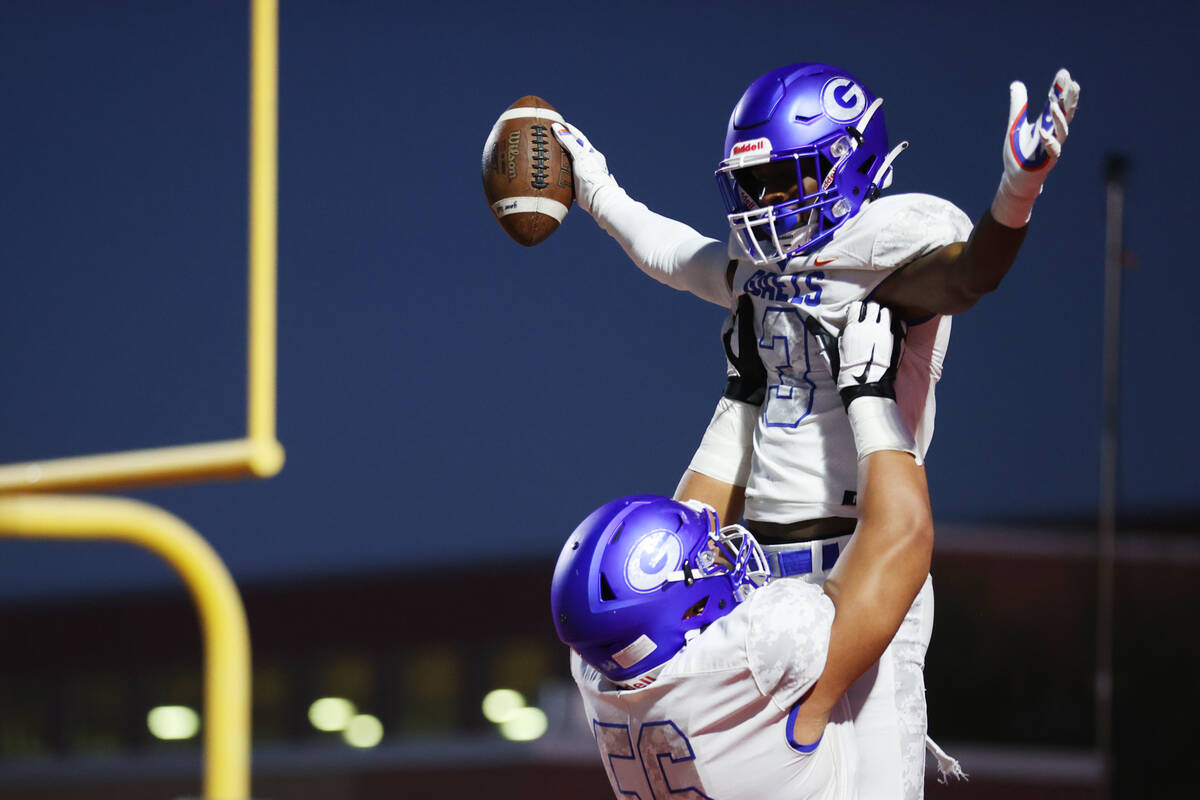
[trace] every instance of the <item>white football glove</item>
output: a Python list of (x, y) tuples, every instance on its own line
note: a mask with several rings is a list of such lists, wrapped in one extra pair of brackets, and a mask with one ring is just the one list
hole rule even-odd
[(571, 158), (573, 167), (577, 202), (584, 211), (592, 214), (593, 200), (599, 191), (607, 187), (618, 187), (615, 178), (609, 173), (605, 157), (591, 145), (586, 136), (574, 125), (555, 122), (551, 125), (555, 136)]
[(859, 460), (880, 450), (892, 450), (910, 453), (920, 465), (922, 461), (913, 436), (903, 419), (895, 400), (894, 381), (901, 353), (904, 334), (902, 322), (893, 319), (891, 310), (874, 302), (856, 301), (850, 305), (846, 322), (838, 342), (839, 367), (836, 376), (839, 393), (847, 410)]
[(903, 333), (900, 321), (893, 325), (892, 311), (872, 301), (856, 301), (849, 306), (846, 324), (839, 339), (839, 367), (837, 377), (837, 385), (844, 404), (848, 408), (854, 399), (864, 396), (895, 398), (893, 383), (902, 347)]
[(1040, 193), (1047, 175), (1058, 160), (1078, 103), (1080, 85), (1072, 80), (1067, 68), (1058, 71), (1039, 116), (1032, 123), (1027, 117), (1027, 91), (1023, 82), (1015, 81), (1010, 85), (1010, 105), (1007, 131), (1003, 148), (1004, 173), (991, 209), (992, 217), (1007, 227), (1020, 228), (1028, 223), (1034, 203)]

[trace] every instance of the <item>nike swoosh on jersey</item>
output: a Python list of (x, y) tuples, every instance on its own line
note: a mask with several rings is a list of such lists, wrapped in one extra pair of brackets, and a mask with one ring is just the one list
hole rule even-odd
[(818, 259), (814, 259), (814, 266), (823, 266), (827, 264), (832, 263), (838, 259), (835, 257), (824, 260)]

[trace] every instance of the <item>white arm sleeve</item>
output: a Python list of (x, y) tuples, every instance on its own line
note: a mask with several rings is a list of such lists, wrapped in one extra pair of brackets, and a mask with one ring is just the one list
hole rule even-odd
[(718, 402), (714, 414), (688, 467), (690, 471), (699, 473), (736, 486), (745, 487), (750, 473), (753, 437), (760, 407), (723, 397)]
[(644, 203), (633, 200), (620, 186), (601, 187), (592, 200), (592, 214), (601, 228), (611, 235), (640, 269), (655, 280), (728, 309), (733, 296), (726, 277), (729, 260), (726, 244), (703, 236), (689, 226), (653, 212)]

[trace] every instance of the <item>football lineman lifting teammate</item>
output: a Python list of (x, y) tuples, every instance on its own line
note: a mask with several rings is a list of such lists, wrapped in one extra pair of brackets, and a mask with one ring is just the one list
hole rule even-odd
[[(1015, 260), (1042, 184), (1057, 162), (1078, 102), (1079, 86), (1065, 69), (1058, 71), (1039, 116), (1027, 119), (1027, 91), (1021, 82), (1011, 83), (1008, 121), (1003, 140), (1003, 173), (991, 204), (973, 227), (965, 214), (946, 200), (923, 194), (879, 195), (892, 182), (893, 162), (908, 142), (890, 148), (880, 99), (852, 74), (830, 65), (803, 63), (777, 69), (752, 82), (732, 112), (717, 176), (731, 228), (728, 243), (711, 239), (629, 197), (609, 172), (605, 158), (574, 125), (554, 124), (555, 135), (573, 159), (577, 201), (645, 273), (661, 282), (730, 309), (723, 336), (729, 366), (726, 389), (674, 496), (706, 503), (726, 522), (741, 518), (763, 547), (772, 575), (821, 582), (845, 548), (859, 518), (856, 436), (837, 393), (837, 340), (852, 302), (869, 299), (890, 307), (908, 328), (895, 382), (895, 407), (911, 438), (904, 448), (923, 460), (933, 433), (935, 388), (947, 349), (951, 315), (965, 311), (998, 286)], [(858, 789), (862, 798), (913, 798), (922, 796), (926, 731), (923, 666), (932, 626), (933, 588), (927, 579), (886, 652), (848, 691), (859, 755)]]
[(752, 535), (736, 524), (722, 528), (711, 507), (642, 494), (610, 502), (589, 515), (564, 544), (554, 575), (550, 603), (558, 635), (572, 648), (571, 663), (615, 796), (662, 797), (678, 794), (727, 800), (773, 798), (848, 800), (857, 796), (859, 762), (847, 689), (886, 648), (928, 574), (934, 536), (924, 472), (908, 444), (912, 440), (894, 408), (893, 377), (900, 347), (888, 311), (873, 303), (853, 303), (840, 344), (841, 373), (837, 382), (856, 439), (863, 499), (859, 530), (821, 588), (801, 580), (770, 580), (764, 554)]

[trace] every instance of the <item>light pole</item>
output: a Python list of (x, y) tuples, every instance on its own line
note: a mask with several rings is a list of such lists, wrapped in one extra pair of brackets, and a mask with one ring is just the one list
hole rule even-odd
[(1105, 285), (1102, 377), (1103, 381), (1100, 453), (1100, 486), (1098, 540), (1097, 609), (1097, 649), (1095, 685), (1096, 714), (1095, 718), (1096, 740), (1101, 770), (1101, 797), (1108, 798), (1112, 791), (1113, 763), (1112, 729), (1114, 584), (1117, 498), (1118, 488), (1120, 349), (1120, 323), (1122, 271), (1124, 261), (1123, 226), (1126, 159), (1122, 154), (1111, 154), (1106, 161)]

